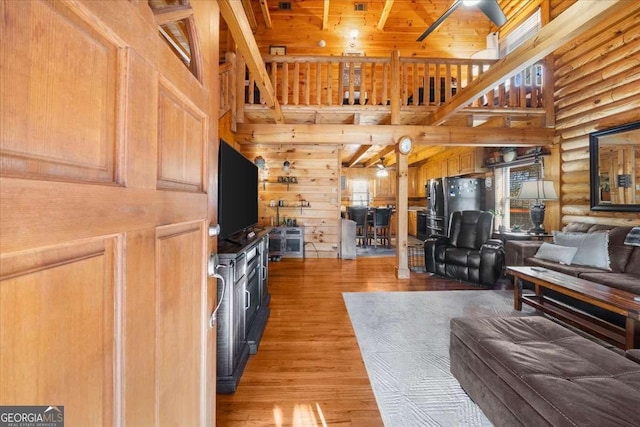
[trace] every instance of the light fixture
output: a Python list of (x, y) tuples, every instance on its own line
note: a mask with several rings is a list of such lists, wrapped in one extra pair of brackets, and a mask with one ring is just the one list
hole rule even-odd
[(535, 200), (534, 204), (530, 207), (530, 216), (533, 226), (529, 231), (530, 234), (543, 234), (545, 231), (542, 224), (544, 220), (545, 208), (544, 204), (541, 203), (542, 200), (557, 200), (558, 198), (552, 181), (535, 180), (537, 181), (527, 181), (523, 182), (520, 191), (516, 197), (516, 199), (523, 200)]
[(254, 160), (254, 164), (260, 169), (264, 169), (266, 165), (265, 159), (261, 156), (257, 156)]
[(282, 169), (285, 174), (288, 174), (290, 171), (290, 162), (287, 160), (285, 160), (283, 164), (283, 168)]
[(463, 0), (463, 4), (466, 6), (473, 6), (479, 3), (481, 1), (479, 0)]
[(378, 170), (376, 174), (377, 177), (387, 177), (389, 174), (384, 164), (384, 157), (381, 157), (380, 159), (380, 163), (378, 165), (377, 164)]
[(349, 43), (349, 47), (354, 48), (356, 47), (356, 39), (359, 34), (358, 30), (354, 29), (355, 30), (351, 30), (350, 35), (351, 40)]

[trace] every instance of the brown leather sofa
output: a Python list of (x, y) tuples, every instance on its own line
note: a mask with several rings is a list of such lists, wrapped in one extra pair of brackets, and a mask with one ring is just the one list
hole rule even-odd
[(587, 266), (573, 264), (567, 265), (534, 257), (543, 242), (535, 241), (507, 241), (505, 245), (506, 259), (506, 266), (524, 265), (540, 266), (608, 286), (625, 290), (632, 293), (640, 295), (640, 246), (625, 245), (624, 241), (627, 235), (633, 227), (629, 226), (620, 226), (604, 225), (575, 222), (565, 226), (562, 231), (590, 233), (609, 230), (609, 255), (611, 271)]

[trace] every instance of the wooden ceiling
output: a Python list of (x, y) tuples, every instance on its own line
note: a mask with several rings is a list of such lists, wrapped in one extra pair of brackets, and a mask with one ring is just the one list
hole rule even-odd
[[(347, 52), (358, 52), (371, 57), (389, 57), (394, 49), (403, 57), (467, 58), (486, 48), (487, 35), (497, 29), (477, 7), (460, 6), (431, 34), (421, 42), (415, 41), (451, 4), (452, 0), (389, 0), (385, 1), (359, 0), (354, 1), (334, 0), (242, 0), (242, 4), (260, 54), (269, 54), (270, 46), (286, 46), (287, 55), (301, 55), (340, 56)], [(286, 124), (353, 124), (355, 116), (360, 125), (372, 125), (389, 124), (389, 112), (318, 111), (311, 109), (288, 107), (284, 115)], [(386, 145), (345, 143), (342, 153), (343, 164), (350, 166), (371, 166), (384, 156), (394, 164), (393, 148)], [(530, 10), (537, 0), (499, 0), (508, 19), (524, 10)], [(402, 113), (402, 124), (411, 126), (424, 124), (434, 108)], [(540, 116), (524, 116), (521, 120), (516, 115), (507, 120), (510, 127), (541, 127), (542, 122)], [(266, 110), (258, 108), (244, 110), (249, 123), (272, 123)], [(221, 51), (235, 50), (235, 41), (225, 28), (223, 19), (223, 29), (221, 35)], [(415, 149), (419, 161), (442, 149), (422, 144)], [(497, 121), (491, 113), (479, 121), (485, 125), (504, 126), (505, 121), (501, 114)], [(445, 125), (469, 127), (468, 117), (451, 117)], [(288, 3), (290, 8), (282, 7), (282, 3)]]
[[(280, 9), (280, 2), (273, 0), (241, 0), (246, 16), (247, 27), (238, 27), (236, 22), (228, 33), (223, 27), (221, 35), (221, 52), (238, 49), (259, 69), (261, 61), (260, 55), (268, 54), (270, 46), (286, 46), (288, 55), (329, 55), (340, 56), (349, 51), (358, 51), (367, 56), (388, 57), (397, 49), (402, 57), (468, 58), (486, 48), (486, 36), (497, 28), (475, 7), (461, 6), (421, 43), (416, 41), (420, 34), (450, 6), (451, 0), (389, 0), (385, 1), (289, 0), (290, 9)], [(424, 125), (439, 126), (446, 125), (452, 133), (470, 131), (475, 122), (456, 115), (465, 101), (457, 96), (434, 111), (426, 111), (399, 126), (391, 126), (387, 120), (360, 118), (362, 141), (371, 141), (380, 135), (387, 135), (387, 141), (380, 144), (367, 146), (353, 143), (353, 118), (328, 112), (334, 122), (287, 127), (286, 116), (275, 100), (276, 122), (273, 126), (273, 117), (261, 122), (259, 113), (250, 119), (257, 127), (245, 126), (238, 132), (240, 143), (287, 143), (287, 133), (298, 132), (296, 141), (301, 141), (299, 130), (315, 136), (325, 130), (347, 138), (326, 140), (344, 144), (343, 164), (363, 166), (371, 165), (387, 152), (394, 139), (406, 129), (413, 131)], [(504, 78), (506, 74), (532, 59), (539, 60), (580, 32), (576, 29), (557, 36), (547, 34), (552, 50), (532, 43), (529, 47), (532, 56), (526, 50), (512, 60), (507, 57), (493, 73), (493, 66), (485, 80), (475, 85), (476, 97), (496, 82), (495, 78)], [(499, 127), (493, 134), (520, 132), (513, 127), (529, 129), (535, 140), (536, 131), (542, 146), (551, 142), (549, 129), (544, 129), (545, 123), (534, 116), (514, 120), (508, 111), (503, 117), (487, 117), (482, 127)], [(498, 30), (506, 34), (546, 0), (498, 0), (509, 21)], [(418, 137), (418, 144), (424, 150), (434, 151), (434, 142), (425, 137), (423, 142)], [(274, 128), (263, 133), (266, 139), (261, 139), (258, 129), (263, 129), (270, 122)], [(245, 40), (236, 43), (231, 36), (232, 31)], [(220, 0), (222, 11), (224, 3), (240, 3), (233, 0)], [(268, 135), (279, 135), (277, 139), (269, 140)], [(428, 126), (423, 128), (422, 135), (428, 134)], [(253, 31), (254, 40), (245, 36)], [(230, 15), (223, 12), (223, 22)], [(372, 125), (378, 125), (379, 130), (371, 130)], [(570, 26), (572, 21), (566, 20), (565, 26)], [(338, 130), (337, 124), (346, 124)], [(585, 20), (583, 27), (591, 25)], [(355, 29), (357, 36), (351, 37)], [(267, 90), (270, 82), (265, 82)]]
[[(389, 57), (393, 49), (398, 49), (403, 57), (414, 57), (466, 58), (486, 48), (486, 35), (498, 29), (476, 7), (460, 6), (437, 29), (422, 42), (416, 41), (420, 34), (451, 5), (452, 0), (288, 0), (242, 0), (256, 41), (261, 52), (268, 53), (270, 45), (285, 45), (289, 55), (341, 55), (347, 51), (361, 51), (367, 56), (380, 57)], [(509, 18), (535, 0), (500, 0)], [(278, 8), (281, 3), (290, 3), (291, 10)], [(357, 31), (357, 36), (353, 38), (352, 31)]]

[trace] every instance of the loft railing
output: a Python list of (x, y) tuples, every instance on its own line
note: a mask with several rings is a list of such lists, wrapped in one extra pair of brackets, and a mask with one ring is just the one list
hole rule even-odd
[[(354, 108), (368, 108), (391, 105), (394, 98), (393, 90), (397, 90), (399, 102), (402, 109), (441, 105), (453, 97), (490, 68), (497, 60), (475, 59), (401, 58), (394, 62), (391, 58), (350, 56), (276, 56), (265, 55), (263, 59), (275, 93), (280, 105), (310, 106), (314, 107), (343, 106)], [(485, 109), (522, 109), (543, 108), (543, 65), (539, 63), (520, 70), (498, 85), (470, 102), (467, 106)], [(240, 94), (244, 92), (244, 105), (260, 105), (265, 103), (250, 71), (243, 64), (244, 72), (240, 71), (236, 75), (244, 78), (237, 78)], [(221, 111), (224, 103), (225, 111), (230, 107), (225, 103), (230, 97), (231, 89), (222, 89), (229, 71), (225, 64), (220, 68), (221, 82)], [(393, 82), (392, 76), (398, 76), (398, 82)], [(397, 69), (392, 69), (395, 62)]]
[(220, 65), (219, 70), (219, 119), (232, 108), (232, 91), (234, 90), (233, 79), (233, 62), (227, 62)]

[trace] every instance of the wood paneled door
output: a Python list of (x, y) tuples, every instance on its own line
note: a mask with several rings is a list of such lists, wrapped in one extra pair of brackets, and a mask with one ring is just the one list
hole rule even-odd
[[(67, 425), (215, 425), (215, 329), (208, 328), (208, 315), (217, 298), (215, 284), (207, 281), (206, 261), (215, 241), (207, 236), (208, 223), (215, 220), (213, 169), (216, 165), (217, 115), (214, 81), (206, 70), (199, 81), (160, 38), (157, 23), (146, 1), (3, 1), (0, 5), (0, 252), (0, 405), (64, 405)], [(219, 13), (216, 2), (203, 2), (207, 17), (199, 33), (199, 43), (211, 51)], [(203, 57), (204, 64), (218, 61)]]

